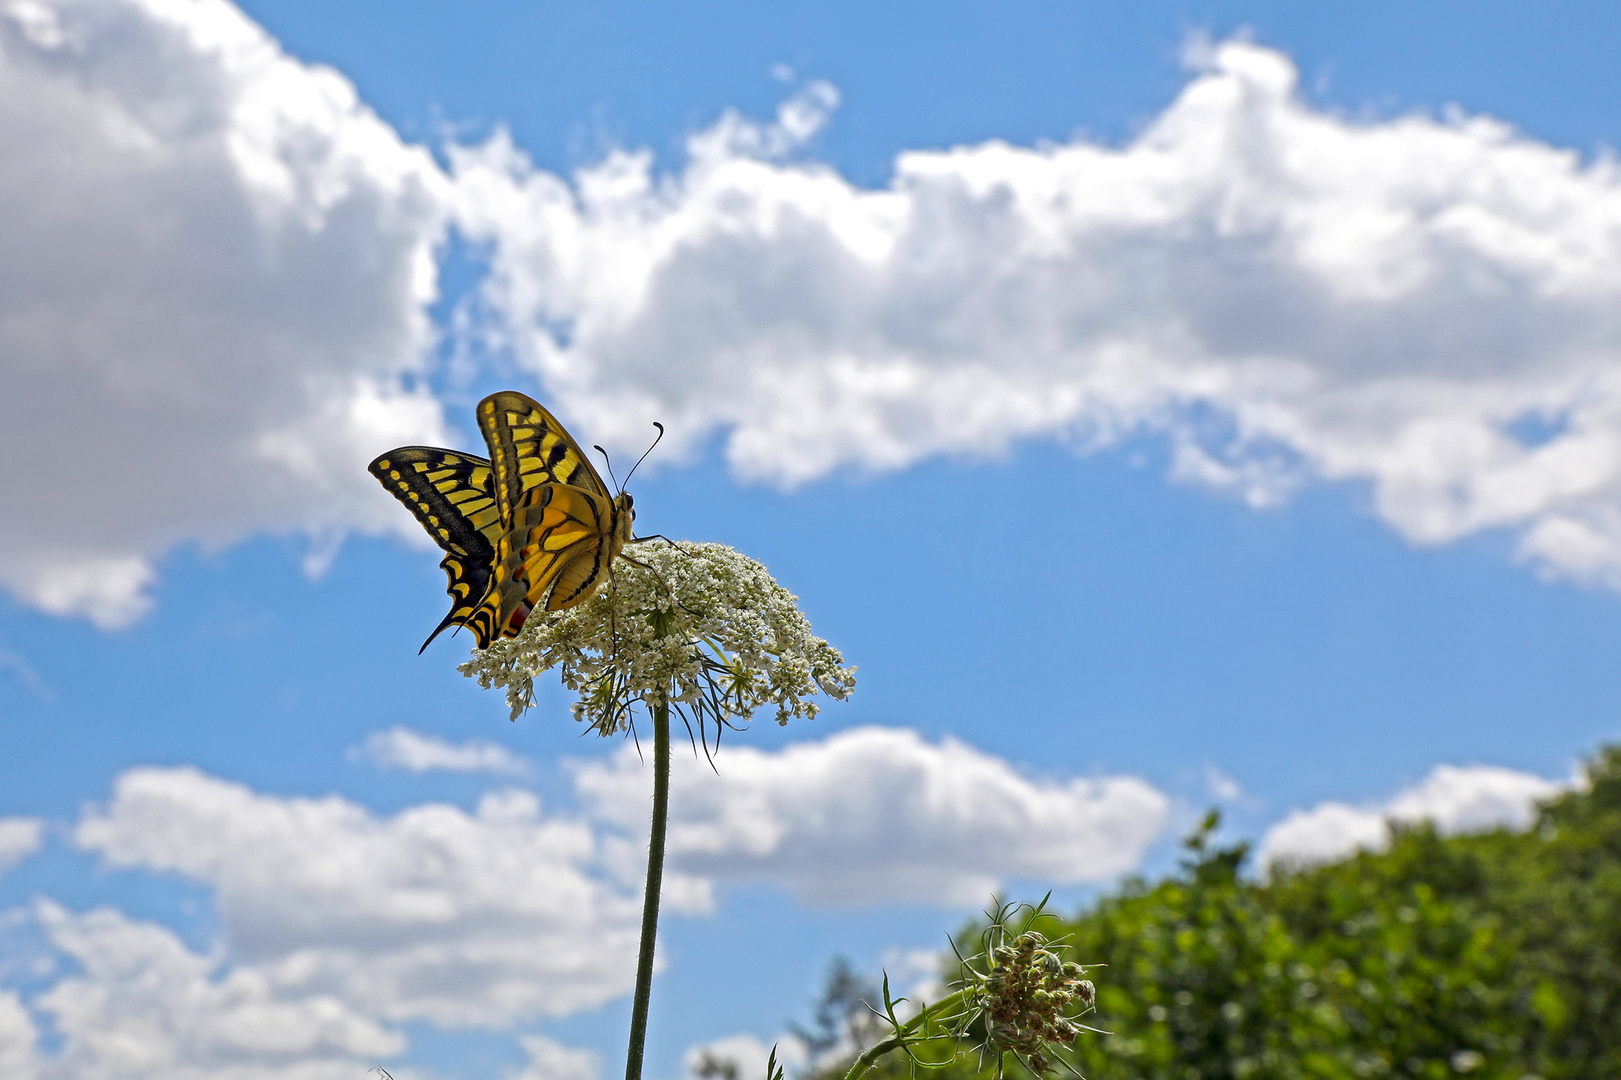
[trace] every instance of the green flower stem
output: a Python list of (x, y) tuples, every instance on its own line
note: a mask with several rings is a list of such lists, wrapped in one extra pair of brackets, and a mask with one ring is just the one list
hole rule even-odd
[(653, 811), (639, 955), (625, 1080), (641, 1080), (665, 848), (668, 808), (670, 765), (669, 709), (667, 700), (661, 698), (653, 711), (655, 738), (655, 765)]
[(967, 1003), (969, 991), (965, 989), (956, 992), (927, 1007), (899, 1027), (894, 1034), (878, 1043), (859, 1056), (846, 1074), (845, 1080), (859, 1080), (880, 1057), (903, 1046), (917, 1029), (943, 1014), (948, 1016), (960, 1009)]

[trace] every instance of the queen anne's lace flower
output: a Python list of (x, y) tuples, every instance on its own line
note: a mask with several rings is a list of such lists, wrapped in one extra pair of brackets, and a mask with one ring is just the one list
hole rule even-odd
[(495, 641), (458, 669), (485, 687), (504, 687), (514, 718), (533, 704), (533, 678), (556, 666), (565, 687), (579, 694), (573, 713), (605, 736), (625, 729), (637, 702), (650, 706), (663, 699), (700, 720), (748, 719), (759, 709), (774, 704), (778, 723), (815, 716), (818, 706), (809, 699), (819, 692), (842, 701), (853, 691), (855, 668), (844, 666), (840, 653), (813, 633), (794, 596), (775, 581), (763, 565), (720, 543), (637, 544), (633, 557), (653, 568), (647, 570), (621, 558), (615, 561), (612, 578), (583, 603), (559, 613), (533, 612), (518, 637)]

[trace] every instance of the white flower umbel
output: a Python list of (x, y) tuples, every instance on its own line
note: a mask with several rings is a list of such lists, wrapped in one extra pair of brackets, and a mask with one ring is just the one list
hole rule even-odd
[(844, 700), (854, 688), (854, 671), (826, 641), (814, 635), (797, 602), (760, 564), (725, 545), (660, 541), (642, 544), (615, 560), (610, 579), (581, 604), (560, 613), (533, 612), (517, 637), (493, 642), (459, 669), (485, 687), (504, 687), (514, 719), (534, 702), (533, 679), (557, 667), (564, 685), (579, 695), (573, 712), (604, 736), (627, 729), (639, 704), (651, 717), (654, 736), (654, 786), (647, 878), (625, 1080), (641, 1080), (668, 816), (671, 711), (718, 726), (774, 705), (778, 722), (816, 715), (816, 693)]
[(573, 713), (605, 736), (625, 730), (637, 703), (650, 708), (663, 700), (700, 722), (750, 718), (763, 707), (774, 706), (777, 723), (817, 714), (816, 693), (845, 700), (854, 688), (854, 670), (830, 644), (814, 635), (793, 594), (776, 582), (764, 566), (724, 544), (655, 541), (630, 548), (631, 556), (650, 570), (621, 557), (615, 561), (612, 578), (583, 603), (560, 613), (533, 612), (518, 637), (496, 641), (459, 668), (486, 688), (503, 687), (514, 718), (534, 703), (533, 678), (558, 667), (562, 684), (579, 695)]

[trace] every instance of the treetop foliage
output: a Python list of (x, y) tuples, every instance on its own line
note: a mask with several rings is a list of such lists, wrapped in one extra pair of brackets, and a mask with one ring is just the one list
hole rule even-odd
[[(1265, 879), (1244, 874), (1248, 846), (1216, 844), (1214, 812), (1187, 841), (1179, 870), (1159, 881), (1132, 880), (1071, 918), (1044, 918), (1041, 929), (1067, 960), (1093, 967), (1097, 1008), (1087, 1022), (1109, 1033), (1078, 1039), (1069, 1055), (1075, 1069), (1092, 1080), (1345, 1080), (1383, 1079), (1564, 1080), (1621, 1075), (1621, 745), (1599, 751), (1588, 764), (1586, 788), (1564, 793), (1541, 806), (1532, 828), (1442, 837), (1431, 825), (1392, 825), (1389, 847), (1327, 864), (1274, 867)], [(932, 1071), (936, 1080), (981, 1080), (995, 1067), (967, 1049), (934, 1045), (919, 1057), (951, 1063)], [(901, 1055), (892, 1055), (875, 1072), (894, 1075), (917, 1068)], [(983, 929), (972, 925), (958, 939), (968, 943)]]

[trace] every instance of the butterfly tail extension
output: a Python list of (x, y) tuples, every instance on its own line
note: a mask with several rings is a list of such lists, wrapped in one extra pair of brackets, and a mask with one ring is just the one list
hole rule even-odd
[(453, 609), (435, 628), (425, 640), (419, 650), (420, 656), (436, 637), (446, 629), (453, 626), (459, 628), (465, 625), (462, 620), (458, 618), (458, 612)]

